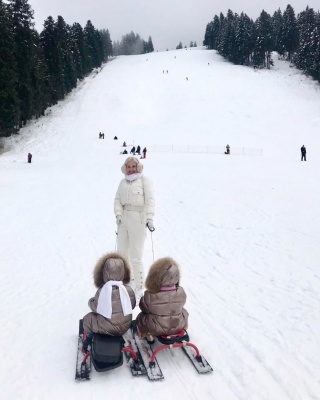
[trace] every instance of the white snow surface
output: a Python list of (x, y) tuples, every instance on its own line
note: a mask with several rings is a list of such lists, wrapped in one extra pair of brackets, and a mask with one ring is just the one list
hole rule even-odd
[[(2, 399), (132, 399), (315, 400), (320, 398), (320, 274), (319, 267), (320, 175), (320, 86), (274, 54), (275, 67), (270, 70), (258, 70), (230, 64), (214, 52), (200, 48), (118, 57), (88, 77), (65, 99), (47, 111), (47, 115), (23, 128), (20, 134), (5, 140), (5, 151), (0, 157), (0, 214), (1, 286), (0, 297), (1, 355), (0, 378)], [(97, 260), (104, 252), (115, 251), (116, 228), (113, 206), (114, 195), (122, 175), (120, 168), (126, 156), (120, 154), (122, 141), (149, 148), (144, 164), (144, 173), (153, 179), (156, 195), (155, 233), (147, 235), (144, 257), (145, 273), (155, 259), (170, 255), (181, 265), (181, 284), (186, 290), (190, 340), (195, 343), (215, 370), (213, 374), (199, 375), (181, 351), (161, 352), (158, 357), (165, 378), (163, 382), (153, 383), (146, 378), (133, 378), (127, 365), (102, 374), (93, 370), (91, 382), (74, 382), (78, 322), (89, 310), (86, 301), (96, 293), (91, 273)], [(182, 151), (152, 151), (155, 145), (174, 145)], [(307, 149), (307, 162), (300, 162), (300, 147), (304, 144)], [(198, 146), (222, 149), (211, 153), (197, 152)], [(263, 150), (259, 155), (247, 155), (238, 149)], [(223, 155), (227, 142), (231, 148), (231, 155)], [(27, 152), (33, 153), (32, 165), (27, 163)], [(105, 133), (105, 140), (97, 138), (100, 131)]]

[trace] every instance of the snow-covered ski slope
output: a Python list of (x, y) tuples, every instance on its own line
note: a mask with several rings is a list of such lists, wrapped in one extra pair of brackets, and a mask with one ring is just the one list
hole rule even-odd
[[(7, 151), (0, 156), (0, 236), (1, 266), (0, 315), (2, 360), (0, 364), (1, 398), (6, 400), (91, 399), (163, 399), (270, 400), (320, 400), (320, 183), (320, 86), (275, 57), (275, 66), (272, 71), (251, 69), (227, 63), (213, 51), (197, 48), (117, 58), (86, 79), (62, 102), (48, 110), (48, 115), (27, 125), (19, 135), (6, 141)], [(190, 314), (189, 336), (216, 371), (200, 377), (181, 351), (159, 354), (158, 359), (165, 378), (163, 382), (151, 383), (145, 378), (133, 378), (127, 366), (105, 373), (92, 372), (92, 381), (79, 383), (74, 382), (78, 322), (89, 310), (86, 302), (95, 292), (91, 272), (97, 259), (105, 252), (115, 250), (116, 228), (112, 201), (122, 175), (119, 169), (126, 156), (120, 155), (122, 141), (151, 149), (153, 145), (176, 145), (184, 152), (148, 152), (144, 172), (153, 179), (156, 193), (156, 213), (153, 240), (154, 257), (172, 256), (181, 264), (181, 284), (187, 292), (187, 308)], [(151, 237), (148, 233), (144, 256), (146, 274), (153, 260)], [(262, 149), (262, 155), (234, 155), (233, 149)], [(196, 153), (197, 146), (210, 146), (221, 149), (220, 153)], [(300, 162), (300, 148), (304, 144), (307, 149), (307, 162)], [(223, 155), (227, 142), (231, 148), (231, 155)], [(32, 164), (27, 163), (27, 152), (34, 154)], [(105, 140), (97, 138), (100, 131), (105, 133)]]

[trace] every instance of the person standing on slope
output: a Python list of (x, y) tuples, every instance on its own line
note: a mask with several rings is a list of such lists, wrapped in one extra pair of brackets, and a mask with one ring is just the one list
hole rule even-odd
[(120, 169), (124, 173), (125, 178), (121, 180), (114, 200), (114, 211), (118, 228), (117, 252), (130, 260), (133, 272), (132, 286), (135, 291), (138, 300), (143, 294), (144, 276), (144, 272), (142, 260), (144, 244), (146, 236), (146, 226), (151, 232), (155, 230), (153, 223), (155, 211), (155, 199), (152, 180), (146, 177), (142, 174), (143, 166), (136, 157), (128, 157)]
[(301, 161), (304, 161), (302, 160), (306, 161), (306, 149), (304, 145), (301, 147)]
[(142, 152), (143, 153), (142, 158), (144, 158), (145, 160), (147, 151), (146, 147), (145, 147)]

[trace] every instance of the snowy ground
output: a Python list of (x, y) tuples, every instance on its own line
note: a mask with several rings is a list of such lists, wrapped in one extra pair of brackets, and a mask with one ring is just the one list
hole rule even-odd
[[(320, 87), (285, 62), (276, 60), (275, 69), (258, 71), (226, 63), (214, 52), (199, 48), (118, 58), (88, 78), (62, 102), (48, 110), (48, 115), (27, 125), (18, 136), (5, 141), (7, 151), (0, 156), (0, 231), (1, 261), (0, 322), (2, 334), (2, 360), (0, 368), (1, 399), (95, 399), (132, 398), (174, 399), (261, 400), (320, 400), (320, 275), (319, 268), (320, 210), (319, 159)], [(164, 144), (189, 145), (190, 152), (148, 152), (144, 173), (153, 178), (156, 194), (155, 232), (153, 236), (154, 257), (172, 256), (181, 264), (182, 284), (188, 295), (186, 307), (190, 313), (189, 334), (214, 368), (214, 374), (199, 376), (179, 349), (174, 354), (160, 353), (158, 358), (165, 376), (162, 383), (151, 383), (145, 378), (133, 378), (127, 366), (103, 374), (93, 371), (91, 382), (74, 382), (78, 320), (88, 312), (87, 301), (95, 292), (91, 272), (98, 257), (115, 248), (115, 219), (113, 213), (113, 200), (121, 174), (120, 169), (124, 156), (120, 155), (120, 144), (124, 141), (145, 147)], [(232, 148), (263, 149), (261, 156), (232, 155)], [(145, 245), (145, 273), (154, 259), (150, 234)], [(221, 154), (193, 153), (195, 146), (221, 146)], [(303, 143), (307, 149), (307, 162), (300, 162), (300, 148)], [(231, 156), (223, 155), (226, 143), (231, 145)], [(27, 152), (33, 153), (33, 164), (27, 164)], [(97, 139), (100, 131), (105, 133), (105, 140)]]

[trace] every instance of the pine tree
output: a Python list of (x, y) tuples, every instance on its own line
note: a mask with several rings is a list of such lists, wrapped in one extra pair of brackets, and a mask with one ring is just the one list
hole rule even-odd
[(204, 37), (203, 44), (203, 45), (207, 47), (207, 49), (211, 49), (211, 34), (213, 22), (211, 20), (211, 22), (207, 24)]
[(140, 38), (139, 34), (136, 34), (133, 32), (130, 33), (123, 36), (120, 45), (121, 52), (120, 54), (130, 55), (134, 55), (141, 54), (145, 53), (148, 48), (148, 44), (142, 39)]
[(85, 43), (85, 39), (83, 29), (79, 23), (74, 23), (71, 28), (71, 33), (70, 31), (71, 39), (71, 49), (73, 56), (74, 63), (77, 73), (78, 79), (83, 79), (87, 71), (86, 67), (87, 51)]
[(40, 35), (40, 41), (42, 46), (47, 67), (47, 72), (45, 81), (49, 95), (49, 106), (56, 104), (59, 100), (63, 98), (65, 93), (64, 88), (63, 52), (59, 45), (57, 26), (51, 15), (44, 21), (44, 28)]
[(120, 51), (120, 43), (119, 41), (115, 41), (113, 44), (113, 55), (115, 55), (116, 56), (121, 54)]
[(31, 71), (31, 77), (33, 97), (33, 114), (38, 118), (43, 115), (49, 103), (49, 94), (47, 90), (46, 81), (47, 68), (43, 52), (40, 41), (40, 36), (37, 31), (33, 31), (33, 41), (35, 45), (34, 48), (33, 67)]
[(76, 69), (72, 55), (71, 48), (72, 48), (71, 31), (70, 27), (65, 22), (62, 16), (58, 16), (56, 24), (57, 45), (60, 51), (59, 53), (61, 58), (61, 67), (62, 77), (60, 93), (62, 99), (68, 93), (76, 86), (77, 78)]
[(108, 57), (111, 56), (113, 56), (113, 49), (112, 42), (109, 31), (107, 28), (106, 33), (106, 40), (105, 38), (106, 44), (106, 52)]
[(148, 46), (147, 44), (148, 52), (153, 52), (154, 50), (154, 49), (151, 36), (149, 36), (148, 41)]
[(227, 22), (225, 17), (222, 12), (221, 14), (220, 12), (219, 21), (219, 29), (218, 36), (216, 40), (216, 48), (219, 54), (222, 54), (223, 52), (223, 45), (225, 26), (226, 28)]
[(295, 14), (293, 8), (289, 4), (283, 14), (283, 21), (281, 35), (281, 39), (284, 49), (287, 54), (287, 58), (291, 61), (293, 54), (298, 47), (299, 39), (299, 34)]
[(88, 20), (84, 30), (85, 41), (87, 49), (87, 55), (88, 53), (87, 62), (88, 72), (95, 68), (100, 67), (103, 59), (103, 53), (102, 42), (101, 37), (98, 31), (97, 32), (90, 20)]
[(11, 30), (11, 25), (8, 13), (2, 0), (0, 0), (0, 83), (1, 81), (0, 90), (0, 136), (8, 136), (12, 133), (16, 132), (15, 128), (18, 124), (19, 116), (18, 99), (16, 95), (15, 85), (16, 75), (16, 66), (13, 52), (14, 46), (14, 39)]
[(31, 79), (31, 73), (33, 66), (33, 60), (35, 48), (33, 40), (33, 11), (28, 3), (28, 0), (8, 0), (9, 2), (7, 6), (11, 19), (11, 30), (13, 37), (14, 43), (13, 47), (16, 67), (16, 92), (19, 99), (19, 127), (21, 127), (32, 117), (34, 108), (33, 101), (33, 97)]
[(317, 15), (312, 8), (307, 7), (306, 10), (300, 13), (297, 20), (299, 31), (299, 47), (296, 55), (295, 60), (296, 65), (306, 73), (309, 74), (319, 80), (319, 76), (318, 76), (320, 67), (319, 64), (320, 61), (318, 57), (319, 55), (320, 42), (319, 33), (319, 12)]
[(233, 61), (234, 55), (235, 30), (234, 24), (235, 20), (235, 16), (233, 12), (229, 9), (227, 15), (227, 16), (224, 22), (222, 30), (222, 39), (220, 43), (220, 49), (219, 51), (221, 55), (230, 61)]
[(234, 62), (237, 64), (246, 65), (250, 65), (251, 61), (251, 57), (254, 47), (255, 37), (253, 33), (252, 27), (253, 23), (247, 15), (242, 12), (240, 16), (237, 20), (235, 31), (235, 53)]
[(272, 17), (272, 25), (275, 43), (274, 44), (274, 50), (278, 52), (279, 54), (283, 56), (285, 52), (285, 50), (282, 38), (283, 26), (283, 17), (280, 8), (275, 12)]
[(113, 54), (113, 50), (112, 43), (109, 32), (109, 31), (104, 29), (99, 31), (102, 40), (103, 52), (103, 60), (106, 61), (107, 61), (108, 57), (112, 56)]
[(256, 22), (257, 33), (257, 37), (255, 49), (255, 57), (257, 65), (261, 65), (265, 66), (270, 70), (271, 53), (274, 47), (274, 39), (272, 25), (272, 20), (270, 15), (263, 10), (260, 15)]
[(217, 45), (220, 28), (220, 22), (219, 17), (215, 14), (213, 21), (209, 24), (207, 34), (207, 39), (205, 38), (206, 43), (203, 43), (210, 49), (217, 49)]

